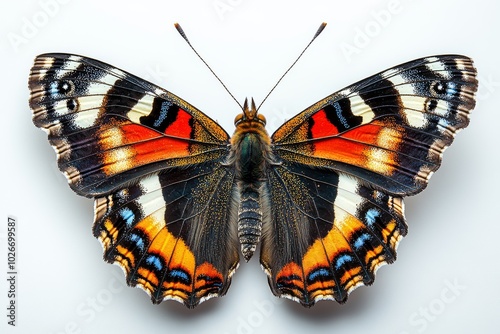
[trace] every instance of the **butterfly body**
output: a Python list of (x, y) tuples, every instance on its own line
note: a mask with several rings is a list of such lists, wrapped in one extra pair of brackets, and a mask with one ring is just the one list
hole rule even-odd
[(273, 162), (270, 144), (270, 139), (265, 127), (265, 118), (257, 113), (254, 101), (252, 100), (250, 108), (246, 99), (243, 108), (243, 113), (238, 115), (235, 120), (236, 129), (231, 140), (231, 152), (229, 159), (235, 170), (236, 176), (236, 183), (240, 200), (238, 210), (238, 238), (241, 245), (241, 250), (246, 262), (251, 258), (261, 237), (263, 224), (263, 210), (267, 207), (266, 198), (263, 194), (267, 188), (265, 183), (266, 181), (266, 171)]
[(191, 308), (206, 300), (226, 293), (239, 262), (240, 252), (247, 261), (260, 246), (260, 261), (274, 295), (297, 301), (308, 308), (324, 298), (343, 303), (356, 287), (372, 284), (378, 267), (395, 261), (397, 244), (407, 232), (402, 198), (422, 191), (433, 173), (439, 168), (443, 152), (452, 142), (456, 133), (467, 126), (477, 87), (476, 72), (469, 58), (458, 55), (444, 55), (422, 58), (399, 65), (349, 86), (319, 101), (286, 122), (269, 137), (265, 127), (265, 117), (258, 113), (252, 100), (235, 119), (235, 131), (231, 137), (218, 124), (196, 108), (172, 93), (108, 64), (82, 56), (55, 53), (37, 56), (30, 74), (29, 84), (34, 125), (46, 130), (49, 141), (56, 151), (59, 167), (76, 193), (95, 199), (94, 235), (102, 243), (105, 261), (117, 264), (124, 270), (128, 285), (142, 287), (156, 304), (172, 298)]

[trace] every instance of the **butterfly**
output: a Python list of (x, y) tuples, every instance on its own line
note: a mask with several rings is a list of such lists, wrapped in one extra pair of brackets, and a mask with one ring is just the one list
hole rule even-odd
[(166, 299), (176, 300), (191, 308), (206, 300), (225, 295), (239, 263), (240, 253), (247, 262), (259, 246), (261, 264), (274, 295), (294, 300), (308, 307), (325, 298), (343, 303), (356, 287), (372, 284), (378, 268), (395, 260), (398, 243), (407, 232), (402, 198), (421, 192), (441, 163), (443, 151), (451, 144), (456, 133), (468, 125), (478, 83), (472, 60), (462, 55), (439, 55), (414, 60), (386, 70), (334, 93), (315, 103), (286, 122), (270, 136), (265, 129), (266, 119), (257, 109), (253, 100), (247, 101), (235, 119), (235, 130), (232, 136), (208, 116), (176, 95), (136, 76), (97, 60), (72, 54), (51, 53), (37, 56), (29, 76), (30, 101), (34, 124), (48, 133), (48, 140), (57, 153), (58, 166), (76, 193), (95, 200), (93, 233), (103, 246), (105, 261), (117, 264), (124, 270), (128, 285), (142, 287), (156, 305)]

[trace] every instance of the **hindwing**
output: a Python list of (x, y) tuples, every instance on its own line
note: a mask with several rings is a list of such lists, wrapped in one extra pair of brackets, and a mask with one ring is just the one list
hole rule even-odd
[(159, 303), (167, 299), (178, 300), (191, 308), (210, 298), (224, 295), (229, 287), (231, 277), (237, 267), (239, 258), (235, 224), (237, 207), (232, 201), (234, 173), (217, 162), (197, 165), (185, 170), (174, 169), (144, 178), (138, 182), (107, 196), (95, 198), (95, 213), (94, 234), (101, 242), (104, 249), (104, 259), (111, 263), (117, 263), (124, 269), (128, 284), (132, 286), (139, 285), (150, 295), (153, 303)]
[(398, 242), (408, 232), (404, 217), (402, 198), (392, 196), (362, 184), (360, 181), (345, 174), (293, 163), (284, 163), (269, 172), (271, 207), (270, 222), (262, 237), (261, 261), (269, 278), (269, 283), (274, 294), (295, 300), (308, 307), (322, 299), (334, 299), (340, 302), (345, 302), (349, 293), (358, 286), (372, 284), (377, 269), (384, 264), (391, 263), (395, 260)]

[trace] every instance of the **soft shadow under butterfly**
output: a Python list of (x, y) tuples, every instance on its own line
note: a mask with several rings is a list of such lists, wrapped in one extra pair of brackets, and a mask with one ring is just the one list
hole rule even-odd
[[(105, 260), (123, 267), (128, 285), (142, 287), (156, 304), (171, 298), (191, 308), (210, 298), (225, 295), (239, 262), (239, 251), (248, 262), (260, 243), (260, 260), (274, 295), (292, 299), (309, 308), (318, 300), (331, 299), (343, 303), (356, 287), (372, 284), (377, 268), (395, 260), (397, 244), (407, 232), (403, 209), (403, 197), (416, 194), (425, 188), (431, 175), (439, 168), (443, 151), (451, 144), (456, 132), (467, 127), (477, 88), (476, 71), (470, 58), (458, 55), (438, 55), (410, 61), (367, 78), (322, 99), (286, 122), (270, 137), (265, 130), (266, 121), (252, 102), (245, 103), (235, 121), (235, 131), (232, 138), (213, 120), (179, 97), (138, 77), (99, 61), (76, 55), (54, 53), (37, 56), (29, 77), (30, 101), (34, 124), (47, 132), (49, 141), (57, 153), (58, 165), (76, 194), (96, 199), (93, 232), (103, 245)], [(176, 25), (183, 38), (189, 42), (181, 27)], [(313, 39), (325, 28), (323, 23)]]

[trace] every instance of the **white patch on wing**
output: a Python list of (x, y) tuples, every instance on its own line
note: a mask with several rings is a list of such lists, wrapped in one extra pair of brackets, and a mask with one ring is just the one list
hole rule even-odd
[(84, 111), (92, 109), (100, 109), (103, 105), (105, 97), (105, 95), (95, 95), (93, 96), (82, 96), (76, 99), (78, 102), (80, 111)]
[(61, 76), (67, 72), (70, 72), (76, 70), (81, 64), (82, 57), (73, 55), (66, 59), (65, 59), (63, 64), (60, 68), (56, 69), (56, 77), (60, 78)]
[(365, 102), (363, 98), (362, 98), (358, 95), (354, 95), (350, 97), (349, 96), (351, 111), (355, 116), (360, 116), (363, 118), (362, 123), (365, 124), (369, 123), (375, 116), (375, 115), (372, 109)]
[(401, 95), (414, 95), (415, 93), (412, 84), (408, 83), (409, 82), (405, 78), (400, 75), (395, 75), (390, 78), (386, 78), (394, 85), (394, 87), (398, 92)]
[(59, 100), (53, 104), (54, 113), (58, 116), (62, 116), (71, 113), (68, 111), (70, 111), (67, 106), (67, 101), (69, 100)]
[(99, 109), (95, 108), (76, 113), (74, 118), (73, 119), (73, 124), (77, 127), (81, 129), (89, 128), (89, 127), (93, 126), (98, 118), (99, 113)]
[(425, 116), (421, 112), (417, 112), (412, 110), (405, 111), (405, 112), (408, 123), (411, 127), (418, 128), (423, 128), (427, 126), (428, 125), (428, 121)]
[(447, 70), (443, 62), (438, 59), (440, 58), (434, 57), (430, 57), (425, 59), (430, 63), (428, 63), (424, 65), (431, 71), (436, 72), (440, 75), (447, 79), (451, 79), (451, 74), (449, 70)]
[(166, 92), (162, 89), (157, 87), (154, 91), (154, 95), (155, 93), (156, 95), (164, 97), (166, 94)]
[(140, 181), (140, 185), (141, 189), (145, 192), (153, 192), (161, 189), (162, 188), (157, 175), (152, 175), (149, 177), (145, 178)]
[(400, 72), (401, 71), (397, 68), (393, 68), (391, 69), (390, 69), (381, 74), (381, 77), (385, 79), (391, 80), (392, 82), (394, 76)]
[(111, 74), (107, 74), (100, 78), (94, 82), (92, 82), (85, 88), (86, 94), (92, 95), (97, 94), (106, 94), (112, 87), (116, 82), (118, 79), (117, 77)]
[[(144, 194), (135, 199), (136, 203), (140, 204), (144, 216), (156, 216), (156, 212), (160, 211), (165, 210), (165, 202), (161, 193), (162, 187), (159, 181), (158, 175), (155, 174), (141, 180), (140, 182), (140, 186)], [(163, 218), (161, 219), (164, 224)]]
[(447, 116), (448, 112), (450, 108), (450, 103), (447, 101), (438, 99), (436, 108), (431, 112), (434, 114), (439, 115), (444, 117)]
[(109, 71), (111, 72), (120, 78), (122, 78), (122, 79), (127, 77), (130, 76), (121, 70), (117, 68), (113, 68)]
[(339, 173), (338, 193), (335, 199), (334, 208), (334, 212), (335, 222), (338, 228), (342, 229), (342, 224), (348, 222), (349, 216), (354, 216), (357, 210), (359, 205), (363, 203), (363, 198), (356, 193), (358, 187), (358, 183), (352, 178)]
[(413, 127), (418, 128), (422, 128), (428, 125), (428, 120), (424, 112), (426, 108), (427, 98), (419, 96), (407, 96), (401, 96), (401, 100), (403, 107), (403, 113), (405, 114), (408, 124)]
[(137, 102), (137, 103), (131, 110), (127, 112), (127, 116), (132, 122), (140, 124), (140, 117), (149, 115), (151, 113), (153, 104), (155, 97), (150, 95), (146, 95), (141, 99)]

